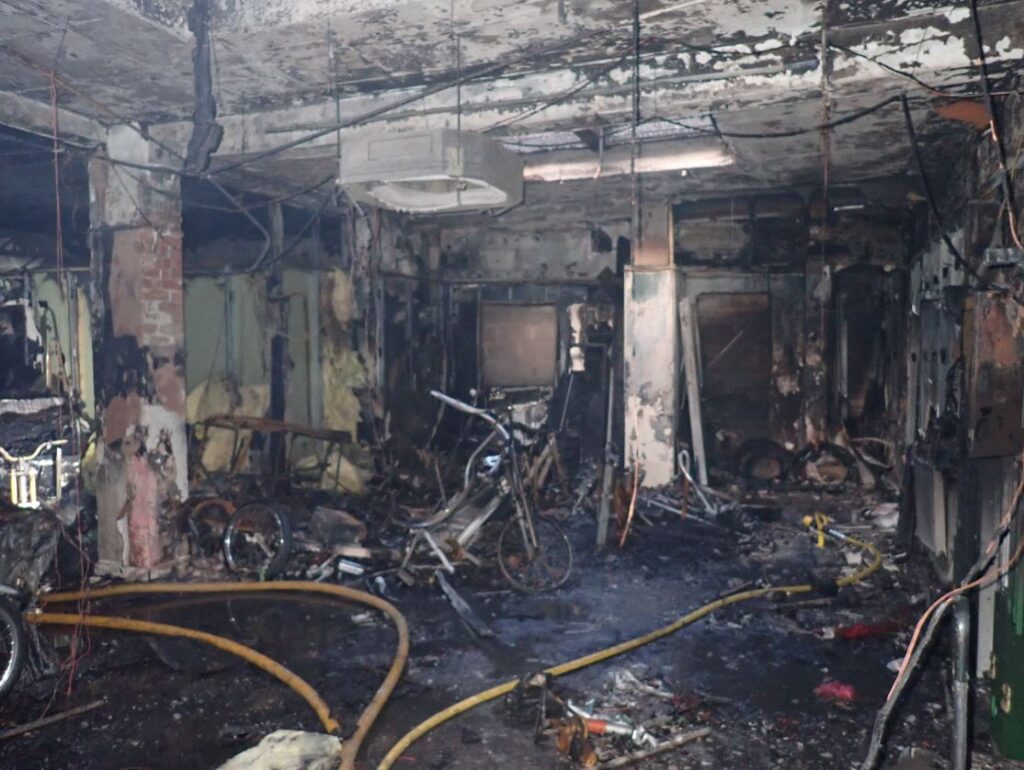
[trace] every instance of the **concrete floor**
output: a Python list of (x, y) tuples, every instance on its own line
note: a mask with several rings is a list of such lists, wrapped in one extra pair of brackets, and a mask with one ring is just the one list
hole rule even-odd
[[(853, 768), (862, 756), (867, 731), (893, 677), (885, 664), (899, 655), (924, 597), (936, 590), (922, 562), (887, 566), (864, 584), (810, 604), (760, 600), (736, 606), (643, 649), (556, 681), (554, 690), (579, 702), (594, 698), (603, 709), (629, 709), (633, 718), (668, 733), (701, 725), (712, 728), (708, 739), (641, 764), (646, 768)], [(455, 583), (497, 634), (485, 641), (472, 634), (435, 587), (388, 584), (412, 628), (413, 648), (408, 671), (365, 748), (362, 767), (372, 767), (408, 728), (450, 703), (495, 684), (619, 642), (666, 623), (722, 593), (755, 580), (802, 582), (852, 568), (838, 549), (819, 551), (795, 525), (804, 509), (825, 507), (840, 520), (856, 508), (856, 500), (802, 498), (790, 499), (782, 522), (762, 525), (744, 537), (667, 517), (639, 522), (625, 550), (593, 555), (593, 523), (583, 516), (568, 523), (580, 563), (573, 581), (554, 595), (525, 596), (507, 591), (496, 571), (463, 572)], [(278, 728), (317, 730), (316, 717), (295, 695), (248, 665), (186, 643), (92, 633), (71, 696), (45, 679), (15, 695), (0, 713), (0, 722), (13, 723), (37, 717), (53, 696), (52, 711), (104, 696), (108, 705), (82, 717), (0, 744), (0, 768), (211, 768)], [(395, 636), (382, 620), (317, 599), (295, 604), (268, 597), (225, 600), (109, 601), (103, 610), (199, 627), (250, 643), (309, 680), (331, 703), (344, 726), (351, 726), (388, 666)], [(571, 767), (549, 740), (534, 741), (532, 718), (496, 701), (443, 726), (410, 749), (396, 767), (452, 770)], [(904, 707), (890, 745), (892, 757), (911, 746), (946, 755), (948, 733), (944, 653), (937, 651)], [(821, 638), (821, 629), (860, 623), (896, 622), (904, 631), (854, 641)], [(675, 702), (613, 691), (612, 678), (622, 668), (679, 696)], [(829, 677), (855, 685), (857, 698), (850, 704), (830, 704), (815, 697), (814, 688)], [(867, 532), (886, 553), (893, 550), (888, 534)], [(597, 749), (613, 756), (626, 748), (603, 739)], [(1011, 767), (980, 756), (974, 767)], [(988, 751), (981, 726), (977, 746)]]

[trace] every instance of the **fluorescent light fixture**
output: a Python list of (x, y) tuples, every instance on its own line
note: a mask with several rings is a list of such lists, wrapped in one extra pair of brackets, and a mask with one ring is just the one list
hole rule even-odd
[(828, 201), (833, 212), (840, 212), (864, 210), (867, 206), (867, 201), (861, 189), (854, 186), (829, 187), (827, 194)]
[[(526, 181), (564, 181), (622, 175), (631, 173), (631, 147), (618, 147), (603, 154), (586, 151), (539, 153), (527, 156), (523, 176)], [(718, 140), (706, 142), (695, 139), (678, 142), (664, 142), (642, 145), (636, 161), (636, 172), (642, 174), (673, 171), (678, 172), (696, 169), (724, 167), (734, 163), (734, 157), (726, 146)]]

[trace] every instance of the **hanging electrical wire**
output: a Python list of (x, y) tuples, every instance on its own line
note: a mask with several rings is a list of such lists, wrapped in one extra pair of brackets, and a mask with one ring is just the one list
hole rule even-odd
[[(565, 40), (531, 50), (527, 49), (515, 55), (473, 68), (468, 68), (454, 78), (425, 88), (418, 92), (407, 95), (392, 102), (364, 112), (358, 116), (317, 129), (294, 139), (210, 169), (209, 174), (219, 174), (274, 156), (346, 128), (357, 126), (452, 88), (459, 88), (471, 81), (500, 74), (520, 64), (528, 64), (535, 69), (540, 58), (562, 53), (585, 41), (593, 45), (602, 45), (604, 40), (615, 39), (625, 25), (632, 25), (632, 20), (614, 24), (605, 29), (593, 31), (582, 31)], [(675, 40), (674, 45), (702, 52), (718, 51), (718, 47), (710, 49)], [(644, 19), (650, 16), (649, 12), (639, 16)], [(728, 50), (729, 46), (723, 45), (720, 50)], [(762, 52), (766, 55), (778, 54), (774, 52)]]
[(977, 560), (970, 568), (956, 588), (944, 594), (931, 605), (918, 621), (891, 689), (873, 724), (867, 754), (859, 770), (874, 770), (880, 758), (889, 721), (899, 699), (933, 639), (947, 612), (958, 596), (973, 590), (979, 590), (993, 583), (1007, 574), (1018, 565), (1024, 553), (1024, 539), (1020, 542), (1009, 559), (997, 568), (990, 569), (997, 555), (999, 546), (1008, 535), (1016, 519), (1024, 489), (1024, 464), (1021, 479), (1000, 521), (996, 532)]
[[(83, 455), (83, 447), (81, 425), (77, 411), (77, 398), (80, 391), (80, 372), (77, 367), (77, 356), (74, 352), (78, 337), (73, 326), (78, 317), (77, 308), (72, 305), (75, 296), (71, 290), (71, 278), (66, 269), (63, 223), (63, 206), (61, 165), (63, 153), (60, 140), (59, 79), (57, 72), (64, 54), (67, 30), (71, 21), (67, 18), (48, 75), (49, 86), (55, 219), (54, 244), (56, 267), (55, 277), (61, 302), (67, 302), (68, 332), (68, 348), (73, 360), (71, 378), (66, 371), (56, 314), (49, 308), (52, 327), (60, 363), (62, 384), (57, 388), (64, 391), (65, 399), (61, 400), (57, 412), (57, 437), (65, 436), (65, 407), (68, 407), (68, 429), (72, 454), (80, 459)], [(70, 638), (70, 653), (62, 668), (67, 678), (66, 692), (70, 694), (81, 657), (84, 638), (85, 656), (91, 650), (84, 618), (88, 608), (84, 600), (78, 602), (76, 619)], [(79, 554), (79, 589), (84, 588), (91, 570), (84, 543), (85, 539), (80, 505), (81, 481), (77, 472), (74, 477), (73, 504), (76, 510), (76, 549)], [(59, 686), (59, 681), (51, 695), (47, 709), (54, 703)], [(56, 483), (60, 486), (61, 471), (57, 468)]]
[[(49, 68), (41, 64), (9, 45), (0, 46), (0, 52), (16, 60), (25, 66), (53, 79), (60, 88), (73, 94), (113, 119), (115, 124), (123, 124), (140, 133), (147, 141), (151, 141), (165, 151), (172, 152), (170, 148), (148, 133), (143, 127), (136, 126), (130, 118), (120, 114), (103, 102), (92, 97)], [(99, 142), (91, 145), (78, 144), (77, 148), (94, 150), (99, 146)], [(154, 167), (154, 169), (164, 170), (173, 173), (179, 174), (181, 170), (168, 167)], [(68, 143), (66, 139), (61, 139), (63, 143)]]
[(676, 119), (667, 117), (659, 114), (649, 119), (662, 121), (676, 125), (698, 133), (725, 138), (762, 139), (788, 138), (816, 133), (846, 125), (878, 112), (888, 106), (899, 103), (902, 98), (902, 94), (891, 96), (865, 108), (860, 109), (838, 118), (812, 126), (773, 132), (753, 132), (723, 131), (717, 128), (711, 129)]
[(900, 97), (907, 132), (917, 170), (926, 199), (940, 235), (955, 263), (958, 267), (975, 280), (979, 288), (1003, 291), (1018, 305), (1024, 306), (1024, 301), (1020, 298), (1008, 287), (992, 283), (979, 273), (963, 256), (952, 240), (947, 230), (930, 182), (930, 178), (926, 170), (906, 95)]
[[(467, 83), (485, 77), (499, 74), (518, 65), (528, 63), (536, 67), (538, 58), (558, 54), (568, 50), (585, 40), (592, 42), (602, 41), (619, 33), (622, 24), (615, 24), (604, 30), (580, 32), (568, 39), (530, 50), (487, 64), (464, 69), (457, 77), (431, 86), (345, 120), (336, 119), (334, 123), (268, 149), (242, 156), (233, 161), (215, 166), (203, 174), (205, 178), (240, 168), (277, 155), (330, 134), (339, 135), (341, 130), (362, 124), (452, 88), (460, 88)], [(899, 97), (895, 96), (822, 126), (778, 132), (720, 132), (722, 138), (781, 138), (801, 135), (839, 126), (861, 119), (897, 101)], [(125, 124), (172, 155), (179, 156), (172, 149), (105, 105), (86, 95), (79, 89), (72, 89), (75, 93)], [(147, 163), (136, 163), (119, 159), (108, 159), (108, 162), (144, 171), (158, 171), (181, 174), (181, 170), (170, 166)], [(531, 116), (576, 95), (593, 83), (589, 79), (587, 84), (550, 100), (548, 104), (532, 109)], [(710, 133), (705, 129), (668, 118), (659, 118), (701, 133)], [(697, 46), (684, 41), (673, 41), (673, 46), (702, 51), (707, 47)], [(15, 58), (45, 73), (45, 68), (19, 53)], [(496, 124), (485, 130), (491, 130), (518, 122), (528, 116)], [(0, 51), (13, 55), (10, 49), (3, 47)], [(630, 57), (627, 52), (617, 63)], [(95, 149), (90, 146), (78, 149)], [(603, 73), (591, 79), (597, 80)], [(649, 14), (641, 14), (642, 19)]]
[(498, 74), (518, 64), (535, 63), (538, 58), (566, 50), (586, 38), (595, 37), (594, 32), (577, 35), (567, 41), (560, 41), (554, 44), (531, 50), (485, 65), (469, 68), (456, 78), (433, 85), (384, 105), (366, 111), (359, 115), (316, 130), (262, 151), (256, 152), (210, 170), (208, 174), (220, 174), (272, 157), (343, 129), (358, 125), (396, 110), (479, 78)]
[[(58, 273), (63, 272), (64, 260), (63, 233), (60, 166), (61, 162), (61, 150), (58, 138), (60, 133), (59, 123), (58, 97), (56, 79), (51, 76), (49, 86), (51, 105), (51, 124), (53, 140), (52, 151), (53, 178), (55, 202), (55, 256)], [(64, 295), (64, 283), (58, 278), (59, 290), (63, 299)]]
[(988, 67), (979, 13), (976, 0), (969, 0), (970, 12), (976, 45), (978, 50), (979, 74), (986, 108), (989, 115), (990, 134), (996, 149), (996, 157), (999, 168), (1003, 198), (1007, 208), (1009, 230), (1013, 241), (1018, 248), (1024, 250), (1018, 230), (1015, 198), (1006, 160), (1006, 152), (998, 122), (998, 118), (990, 89)]
[[(187, 173), (184, 169), (185, 156), (166, 143), (153, 136), (145, 127), (120, 114), (101, 101), (90, 96), (56, 73), (52, 67), (48, 68), (8, 45), (0, 46), (0, 53), (4, 53), (30, 68), (46, 75), (54, 86), (59, 86), (78, 96), (131, 130), (183, 164), (181, 168), (149, 163), (141, 163), (95, 154), (100, 145), (83, 145), (70, 142), (54, 131), (52, 137), (46, 137), (56, 144), (87, 152), (93, 157), (99, 157), (109, 165), (149, 172), (163, 172), (182, 177), (205, 178), (224, 197), (233, 205), (230, 211), (236, 212), (247, 218), (264, 234), (266, 229), (249, 213), (251, 208), (264, 207), (267, 202), (246, 208), (221, 185), (206, 174), (199, 175)], [(284, 201), (319, 189), (324, 182), (318, 182), (310, 188), (285, 196)], [(144, 220), (149, 221), (135, 199), (129, 194), (136, 211)], [(170, 194), (140, 180), (136, 180), (149, 189), (161, 193)], [(127, 190), (122, 178), (119, 183)]]
[(304, 236), (322, 215), (326, 209), (327, 205), (335, 199), (335, 190), (330, 190), (324, 198), (319, 208), (314, 211), (295, 235), (287, 246), (283, 247), (280, 253), (273, 256), (274, 257), (265, 263), (268, 265), (275, 264), (281, 261), (293, 251), (301, 242)]
[[(882, 61), (878, 58), (872, 57), (848, 47), (829, 41), (829, 47), (869, 62), (889, 72), (912, 82), (937, 97), (948, 99), (968, 99), (983, 95), (979, 92), (970, 92), (952, 93), (941, 89), (926, 82), (909, 71), (898, 68)], [(1011, 95), (1018, 95), (1020, 91), (1008, 90), (1009, 91), (992, 92), (992, 95), (1006, 96)]]
[(497, 122), (482, 130), (485, 133), (519, 123), (563, 102), (585, 90), (595, 84), (597, 80), (609, 74), (612, 70), (621, 65), (631, 58), (631, 53), (627, 52), (593, 74), (586, 77), (583, 81), (528, 111)]
[(630, 133), (630, 174), (631, 196), (631, 261), (636, 262), (641, 237), (640, 200), (639, 177), (637, 170), (637, 165), (639, 150), (638, 128), (640, 121), (640, 61), (641, 49), (639, 0), (634, 0), (632, 19), (632, 103)]

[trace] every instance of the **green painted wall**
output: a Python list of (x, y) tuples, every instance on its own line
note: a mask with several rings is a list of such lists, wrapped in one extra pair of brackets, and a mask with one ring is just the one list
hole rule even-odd
[[(211, 378), (229, 377), (239, 386), (268, 384), (271, 314), (277, 310), (266, 301), (266, 278), (261, 275), (187, 277), (185, 281), (185, 323), (186, 383), (189, 391)], [(282, 275), (282, 293), (286, 295), (289, 368), (286, 398), (286, 419), (301, 424), (317, 424), (322, 415), (321, 380), (319, 351), (319, 310), (320, 274), (317, 270), (285, 269)]]

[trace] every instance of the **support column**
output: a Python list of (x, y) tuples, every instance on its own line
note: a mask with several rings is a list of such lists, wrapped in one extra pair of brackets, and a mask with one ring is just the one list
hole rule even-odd
[(625, 462), (627, 469), (638, 461), (643, 473), (642, 485), (649, 487), (671, 483), (674, 475), (680, 364), (679, 360), (678, 277), (673, 257), (670, 205), (663, 204), (644, 211), (640, 237), (632, 265), (625, 270), (624, 335)]
[(142, 579), (167, 570), (177, 544), (176, 507), (188, 495), (185, 414), (184, 340), (180, 177), (167, 173), (142, 171), (112, 164), (108, 158), (142, 164), (174, 164), (155, 146), (123, 126), (109, 130), (107, 156), (97, 155), (89, 162), (92, 293), (97, 414), (101, 425), (97, 446), (98, 572)]
[(808, 260), (805, 270), (805, 331), (804, 364), (802, 381), (804, 428), (804, 439), (807, 443), (816, 444), (829, 439), (827, 428), (829, 391), (826, 352), (828, 348), (830, 311), (832, 296), (832, 278), (830, 266), (819, 260)]

